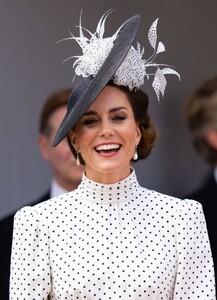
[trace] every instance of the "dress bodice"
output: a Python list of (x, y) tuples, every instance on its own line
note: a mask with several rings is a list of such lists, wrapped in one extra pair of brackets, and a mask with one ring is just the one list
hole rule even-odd
[(114, 300), (118, 299), (171, 300), (182, 300), (189, 299), (194, 300), (215, 299), (213, 265), (205, 221), (201, 205), (197, 202), (192, 200), (182, 200), (147, 189), (140, 186), (133, 170), (127, 178), (115, 184), (104, 185), (91, 181), (84, 175), (81, 183), (76, 190), (49, 200), (33, 207), (26, 207), (16, 212), (11, 267), (11, 300), (25, 299), (46, 300), (49, 294), (50, 299), (59, 300)]

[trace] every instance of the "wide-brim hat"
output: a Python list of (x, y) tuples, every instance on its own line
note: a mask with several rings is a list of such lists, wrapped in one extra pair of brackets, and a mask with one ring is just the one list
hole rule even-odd
[(53, 146), (56, 146), (63, 140), (85, 112), (112, 78), (127, 54), (136, 36), (140, 23), (140, 15), (135, 15), (126, 21), (121, 28), (114, 42), (113, 46), (111, 50), (98, 72), (95, 76), (89, 76), (85, 78), (74, 87), (69, 97), (66, 114), (60, 125), (53, 142)]

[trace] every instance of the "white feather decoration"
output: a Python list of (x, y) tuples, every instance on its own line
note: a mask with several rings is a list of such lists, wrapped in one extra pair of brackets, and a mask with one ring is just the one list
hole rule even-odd
[[(155, 76), (152, 85), (154, 89), (159, 102), (162, 95), (163, 97), (167, 83), (165, 75), (170, 74), (177, 75), (180, 81), (180, 74), (170, 66), (163, 64), (159, 64), (154, 61), (157, 55), (165, 51), (165, 47), (163, 43), (157, 41), (157, 29), (158, 19), (156, 19), (151, 26), (148, 32), (148, 39), (151, 46), (154, 50), (153, 55), (147, 59), (142, 58), (145, 51), (138, 42), (137, 44), (136, 50), (132, 45), (127, 55), (114, 75), (112, 79), (115, 84), (126, 86), (131, 90), (140, 88), (144, 83), (145, 78), (149, 79), (151, 76)], [(82, 50), (82, 54), (78, 56), (74, 56), (67, 58), (64, 62), (72, 58), (76, 58), (76, 59), (73, 65), (76, 75), (86, 77), (91, 75), (95, 76), (101, 67), (111, 50), (119, 31), (123, 25), (119, 28), (113, 36), (105, 38), (104, 36), (105, 28), (105, 22), (109, 14), (113, 12), (113, 10), (109, 10), (100, 19), (96, 28), (96, 32), (92, 33), (81, 26), (81, 14), (80, 17), (79, 29), (80, 37), (75, 37), (70, 31), (70, 37), (66, 38), (60, 41), (72, 39), (76, 41)], [(91, 36), (89, 38), (85, 37), (84, 30)], [(149, 74), (147, 70), (150, 66), (152, 70)], [(153, 72), (153, 68), (156, 69), (154, 73)]]

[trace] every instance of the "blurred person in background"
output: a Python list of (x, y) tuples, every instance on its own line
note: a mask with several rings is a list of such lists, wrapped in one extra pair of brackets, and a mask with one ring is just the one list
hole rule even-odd
[[(67, 110), (67, 106), (68, 98), (72, 90), (67, 88), (56, 91), (51, 95), (50, 95), (42, 108), (39, 124), (38, 145), (43, 158), (48, 162), (51, 169), (52, 175), (51, 183), (49, 189), (38, 199), (30, 203), (31, 206), (59, 195), (63, 194), (76, 188), (80, 182), (84, 167), (76, 165), (76, 161), (69, 148), (66, 139), (59, 146), (54, 148), (52, 145), (53, 140), (57, 130)], [(0, 235), (1, 239), (0, 248), (0, 300), (9, 300), (9, 285), (10, 265), (10, 261), (12, 240), (14, 212), (13, 212), (0, 221)]]
[(196, 200), (202, 204), (207, 224), (208, 231), (215, 267), (215, 272), (216, 274), (217, 258), (217, 235), (216, 231), (217, 225), (216, 211), (217, 191), (217, 75), (216, 77), (206, 80), (192, 95), (187, 104), (186, 114), (188, 127), (192, 135), (193, 144), (197, 152), (201, 155), (202, 159), (210, 165), (210, 172), (204, 180), (203, 184), (186, 197)]

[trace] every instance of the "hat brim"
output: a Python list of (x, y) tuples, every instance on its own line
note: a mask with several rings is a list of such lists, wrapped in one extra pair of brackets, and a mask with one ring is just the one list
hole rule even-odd
[(74, 127), (77, 122), (97, 97), (113, 76), (124, 59), (128, 52), (136, 36), (140, 23), (140, 15), (135, 15), (126, 21), (121, 28), (115, 41), (111, 51), (95, 77), (91, 76), (85, 78), (79, 83), (74, 87), (69, 97), (67, 109), (67, 113), (62, 121), (54, 139), (53, 144), (54, 147), (58, 145), (67, 135), (70, 130)]

